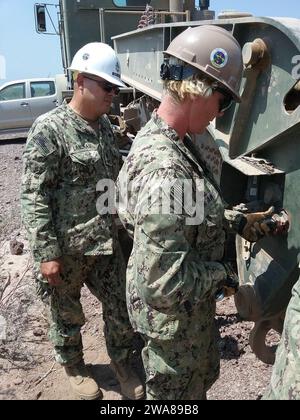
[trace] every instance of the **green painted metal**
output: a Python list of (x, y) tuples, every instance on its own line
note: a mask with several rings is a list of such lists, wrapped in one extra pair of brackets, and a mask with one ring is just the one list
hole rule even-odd
[[(137, 1), (124, 1), (123, 4), (126, 3), (126, 7), (118, 7), (115, 2), (112, 0), (59, 0), (62, 22), (62, 44), (64, 44), (66, 67), (70, 65), (72, 59), (77, 50), (87, 43), (95, 41), (101, 41), (112, 45), (111, 36), (137, 28), (139, 20), (144, 10), (147, 3), (160, 10), (168, 10), (168, 0), (158, 1), (159, 0), (150, 1), (143, 0)], [(129, 14), (125, 12), (132, 12), (137, 11), (138, 13)]]

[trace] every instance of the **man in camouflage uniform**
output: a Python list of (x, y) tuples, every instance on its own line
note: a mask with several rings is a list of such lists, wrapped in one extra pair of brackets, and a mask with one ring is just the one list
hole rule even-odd
[(276, 358), (272, 373), (270, 386), (263, 400), (300, 400), (300, 280), (298, 280), (292, 291), (292, 297), (287, 308), (282, 336), (280, 343), (276, 352)]
[[(205, 26), (188, 29), (172, 41), (166, 52), (168, 59), (163, 65), (161, 74), (165, 82), (165, 91), (161, 105), (144, 128), (140, 131), (120, 172), (118, 180), (119, 217), (133, 239), (134, 243), (127, 270), (127, 303), (131, 322), (135, 330), (143, 335), (145, 346), (142, 353), (146, 376), (147, 399), (162, 400), (197, 400), (206, 399), (206, 392), (218, 377), (219, 369), (219, 359), (214, 328), (215, 297), (222, 294), (229, 295), (237, 289), (237, 281), (230, 267), (223, 260), (225, 236), (224, 227), (224, 207), (217, 184), (198, 155), (188, 134), (202, 133), (211, 120), (223, 114), (232, 99), (239, 100), (239, 86), (242, 74), (242, 59), (240, 47), (230, 33), (221, 28)], [(253, 223), (265, 217), (266, 213), (246, 215), (228, 210), (226, 214), (227, 224), (249, 239), (257, 240), (257, 231)], [(185, 181), (190, 181), (195, 207), (184, 204), (179, 213), (175, 207), (182, 201), (183, 191), (182, 187)], [(203, 219), (192, 222), (198, 205), (204, 209)], [(203, 194), (201, 203), (196, 201), (197, 185), (202, 185)], [(166, 213), (163, 208), (169, 198), (171, 205)]]
[(102, 397), (102, 393), (84, 365), (80, 330), (85, 321), (80, 301), (80, 290), (84, 283), (102, 303), (107, 351), (112, 360), (112, 366), (120, 383), (122, 393), (130, 399), (143, 398), (143, 386), (128, 364), (134, 334), (128, 318), (125, 299), (125, 267), (118, 240), (118, 234), (113, 214), (98, 215), (96, 206), (99, 195), (96, 190), (97, 182), (103, 180), (116, 180), (119, 169), (120, 156), (110, 124), (105, 114), (109, 111), (114, 96), (118, 91), (118, 86), (122, 86), (119, 63), (114, 51), (107, 44), (91, 43), (79, 50), (74, 57), (71, 68), (75, 78), (74, 95), (71, 101), (40, 117), (34, 124), (29, 134), (24, 155), (24, 172), (22, 182), (22, 204), (23, 220), (26, 227), (34, 259), (38, 293), (45, 303), (50, 306), (50, 328), (49, 337), (54, 345), (57, 362), (64, 366), (73, 391), (82, 399), (96, 399)]

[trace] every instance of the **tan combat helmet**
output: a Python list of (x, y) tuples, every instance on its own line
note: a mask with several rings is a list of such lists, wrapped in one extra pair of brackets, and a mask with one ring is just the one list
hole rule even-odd
[(219, 87), (229, 93), (237, 102), (241, 102), (239, 91), (243, 70), (243, 62), (241, 48), (239, 44), (229, 31), (214, 25), (205, 25), (196, 27), (189, 28), (177, 36), (170, 44), (165, 52), (166, 56), (172, 56), (188, 64), (188, 66), (162, 64), (161, 75), (162, 79), (177, 80), (183, 80), (199, 71), (217, 83)]

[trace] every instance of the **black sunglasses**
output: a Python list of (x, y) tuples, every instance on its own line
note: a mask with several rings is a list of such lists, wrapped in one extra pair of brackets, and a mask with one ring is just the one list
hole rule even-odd
[(217, 87), (213, 89), (213, 90), (218, 92), (222, 94), (224, 99), (220, 100), (219, 107), (219, 112), (222, 113), (226, 111), (226, 110), (230, 108), (233, 102), (233, 98), (223, 89), (219, 87)]
[(105, 92), (110, 93), (113, 91), (114, 94), (117, 95), (119, 94), (120, 90), (117, 86), (110, 83), (109, 82), (100, 80), (84, 74), (84, 77), (91, 80), (95, 81)]
[(219, 112), (222, 113), (226, 111), (226, 110), (230, 108), (233, 102), (233, 100), (228, 94), (227, 96), (223, 96), (225, 97), (220, 101), (219, 108)]

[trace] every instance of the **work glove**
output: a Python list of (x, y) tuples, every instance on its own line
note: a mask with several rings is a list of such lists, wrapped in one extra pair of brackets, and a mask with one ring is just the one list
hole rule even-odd
[(249, 213), (244, 215), (243, 223), (239, 233), (243, 238), (250, 242), (256, 242), (264, 236), (268, 236), (270, 234), (272, 227), (272, 216), (274, 213), (274, 207), (270, 207), (267, 211), (263, 212)]
[(219, 290), (216, 292), (215, 296), (216, 300), (220, 301), (226, 297), (229, 297), (237, 293), (237, 292), (239, 288), (239, 281), (238, 277), (231, 264), (229, 263), (222, 263), (226, 271), (227, 275), (225, 279), (222, 283)]

